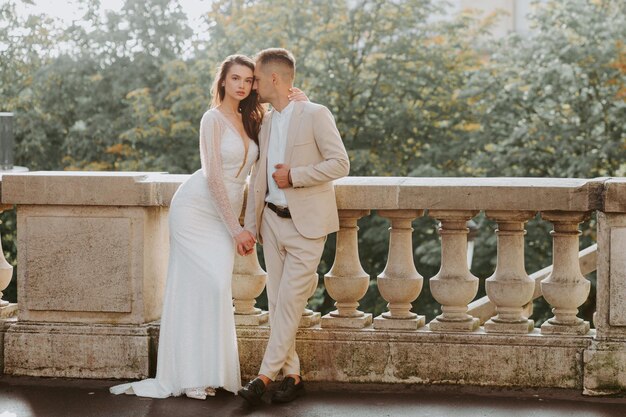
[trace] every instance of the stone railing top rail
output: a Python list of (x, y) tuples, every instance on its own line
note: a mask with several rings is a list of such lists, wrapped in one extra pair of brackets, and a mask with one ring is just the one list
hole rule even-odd
[(131, 172), (38, 171), (22, 174), (14, 174), (4, 175), (2, 179), (2, 204), (47, 205), (92, 205), (115, 206), (167, 206), (179, 185), (189, 176), (185, 175), (171, 175), (164, 172)]
[(339, 208), (370, 209), (493, 210), (526, 210), (539, 211), (543, 210), (586, 211), (595, 210), (601, 208), (601, 198), (604, 180), (540, 178), (485, 178), (449, 177), (444, 178), (384, 177), (351, 177), (337, 181), (337, 199)]
[[(600, 210), (611, 212), (626, 212), (626, 178), (569, 179), (565, 178), (488, 178), (448, 177), (444, 178), (384, 177), (347, 177), (335, 182), (339, 209), (424, 209), (455, 210), (531, 210), (583, 211)], [(160, 206), (168, 206), (178, 186), (189, 176), (154, 172), (92, 172), (70, 171), (41, 171), (17, 174), (5, 174), (2, 179), (2, 204), (50, 205)]]

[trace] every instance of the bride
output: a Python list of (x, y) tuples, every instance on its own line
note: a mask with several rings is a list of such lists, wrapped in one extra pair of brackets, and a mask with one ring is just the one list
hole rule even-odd
[[(238, 219), (241, 211), (247, 175), (258, 156), (258, 135), (264, 112), (252, 88), (254, 80), (254, 62), (244, 55), (233, 55), (226, 58), (219, 67), (211, 91), (213, 96), (212, 107), (202, 117), (199, 136), (201, 168), (179, 187), (172, 200), (169, 213), (170, 247), (168, 274), (160, 330), (156, 378), (118, 385), (109, 389), (112, 394), (126, 393), (145, 397), (162, 398), (184, 394), (190, 398), (201, 399), (214, 395), (217, 387), (235, 393), (241, 386), (240, 371), (232, 302), (231, 280), (236, 247), (241, 252), (251, 253), (255, 243), (255, 237), (240, 226)], [(306, 96), (295, 88), (292, 99), (307, 100)]]

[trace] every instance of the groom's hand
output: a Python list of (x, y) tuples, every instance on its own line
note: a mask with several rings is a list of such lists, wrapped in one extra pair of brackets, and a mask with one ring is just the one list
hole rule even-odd
[(290, 169), (289, 165), (283, 164), (275, 164), (276, 171), (272, 175), (272, 177), (280, 189), (288, 188), (291, 184), (290, 177)]
[(254, 250), (255, 245), (256, 241), (255, 237), (249, 231), (245, 230), (235, 237), (237, 247), (237, 251), (239, 255), (243, 256), (251, 254)]

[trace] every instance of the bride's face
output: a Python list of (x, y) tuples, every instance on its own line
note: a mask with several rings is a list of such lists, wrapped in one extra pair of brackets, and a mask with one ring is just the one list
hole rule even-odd
[(224, 81), (225, 95), (235, 100), (240, 101), (248, 97), (251, 91), (254, 79), (253, 71), (249, 68), (243, 65), (235, 64), (229, 70)]

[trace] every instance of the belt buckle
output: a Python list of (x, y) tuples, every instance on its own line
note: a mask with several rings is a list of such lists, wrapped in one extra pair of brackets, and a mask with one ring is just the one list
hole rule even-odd
[(276, 209), (274, 210), (277, 215), (282, 218), (291, 218), (290, 212), (288, 207), (281, 207), (274, 204), (271, 205)]
[(281, 207), (277, 206), (277, 215), (278, 213), (279, 217), (286, 218), (290, 218), (290, 213), (288, 208), (286, 207)]

